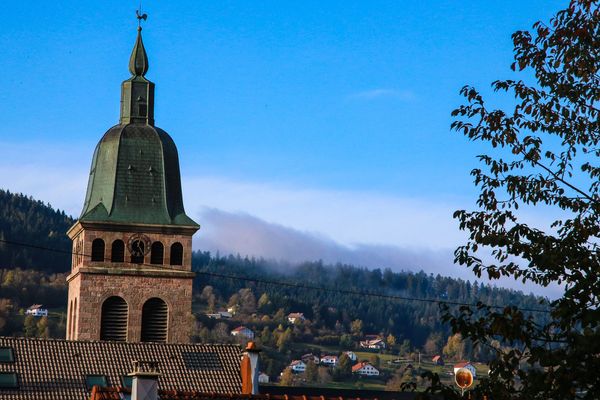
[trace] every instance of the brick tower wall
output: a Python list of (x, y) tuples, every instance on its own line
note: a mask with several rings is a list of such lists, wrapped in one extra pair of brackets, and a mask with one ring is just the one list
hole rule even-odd
[(147, 300), (157, 297), (165, 301), (168, 307), (168, 319), (167, 342), (172, 343), (189, 343), (191, 324), (192, 279), (186, 278), (157, 277), (151, 276), (130, 276), (81, 273), (69, 282), (69, 304), (77, 298), (76, 316), (73, 320), (75, 324), (73, 329), (74, 335), (68, 339), (77, 340), (100, 340), (101, 312), (103, 301), (112, 296), (119, 296), (128, 303), (127, 342), (139, 342), (141, 337), (141, 323), (142, 307)]
[[(68, 278), (69, 285), (66, 338), (72, 340), (100, 340), (102, 303), (109, 297), (118, 296), (124, 299), (128, 306), (127, 341), (136, 342), (141, 340), (142, 307), (147, 300), (156, 297), (164, 301), (168, 307), (167, 343), (189, 343), (192, 324), (191, 310), (193, 275), (191, 274), (192, 236), (183, 232), (146, 231), (126, 226), (117, 227), (111, 226), (112, 230), (101, 227), (97, 229), (80, 227), (69, 232), (72, 240), (74, 253), (71, 274)], [(162, 265), (150, 265), (151, 257), (150, 252), (145, 256), (143, 264), (133, 264), (129, 262), (130, 253), (125, 249), (125, 262), (111, 262), (111, 249), (113, 241), (119, 239), (123, 241), (126, 247), (129, 237), (136, 233), (144, 233), (152, 242), (159, 241), (164, 244), (164, 259)], [(183, 265), (170, 265), (170, 247), (175, 241), (183, 245)], [(98, 237), (105, 242), (104, 261), (91, 261), (92, 243)]]

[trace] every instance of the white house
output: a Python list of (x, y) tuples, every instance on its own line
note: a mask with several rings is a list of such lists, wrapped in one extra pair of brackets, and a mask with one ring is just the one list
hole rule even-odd
[(27, 315), (31, 315), (35, 317), (41, 317), (48, 316), (48, 310), (43, 308), (41, 304), (34, 304), (27, 309), (25, 313)]
[(373, 366), (370, 363), (366, 362), (362, 362), (357, 364), (352, 367), (352, 373), (358, 374), (364, 376), (379, 376), (380, 372)]
[(290, 365), (290, 369), (291, 368), (293, 372), (300, 373), (304, 372), (306, 369), (306, 364), (301, 360), (293, 360)]
[(293, 324), (298, 323), (296, 322), (301, 322), (305, 321), (305, 317), (304, 317), (303, 313), (290, 313), (288, 316), (288, 321)]
[(339, 358), (338, 360), (338, 356), (330, 355), (326, 355), (320, 359), (321, 364), (332, 367), (334, 367), (338, 364)]
[(269, 375), (263, 372), (261, 372), (258, 377), (258, 382), (261, 383), (269, 383), (270, 379)]
[(476, 376), (476, 369), (474, 365), (469, 362), (462, 362), (455, 364), (453, 368), (454, 374), (456, 374), (459, 369), (464, 368), (468, 369), (472, 374), (474, 379)]
[(346, 354), (348, 357), (352, 362), (356, 362), (358, 358), (356, 354), (352, 351), (346, 351), (342, 354)]
[(248, 328), (243, 326), (240, 326), (231, 331), (231, 335), (236, 337), (239, 336), (244, 337), (248, 339), (254, 339), (255, 334), (252, 330)]
[(386, 342), (379, 338), (377, 339), (372, 339), (360, 341), (360, 347), (363, 348), (381, 350), (385, 349), (387, 345), (386, 346)]
[(212, 319), (228, 319), (232, 318), (232, 314), (230, 312), (226, 311), (218, 311), (215, 313), (207, 313), (206, 316)]

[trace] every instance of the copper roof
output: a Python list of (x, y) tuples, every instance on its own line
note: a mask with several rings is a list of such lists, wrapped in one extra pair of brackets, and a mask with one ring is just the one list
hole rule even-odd
[(241, 349), (239, 345), (198, 344), (130, 343), (122, 342), (76, 341), (0, 337), (0, 347), (8, 347), (14, 350), (14, 362), (0, 362), (0, 372), (13, 372), (17, 374), (19, 389), (0, 389), (0, 398), (4, 400), (87, 400), (90, 396), (85, 380), (87, 375), (105, 375), (109, 386), (117, 386), (122, 385), (121, 377), (132, 371), (132, 361), (138, 360), (155, 361), (159, 362), (159, 389), (229, 393), (241, 393), (240, 357)]
[(80, 221), (87, 222), (130, 223), (184, 226), (198, 229), (198, 225), (185, 214), (182, 197), (179, 163), (176, 145), (170, 136), (160, 128), (147, 124), (118, 124), (108, 130), (98, 144), (94, 152), (85, 201)]

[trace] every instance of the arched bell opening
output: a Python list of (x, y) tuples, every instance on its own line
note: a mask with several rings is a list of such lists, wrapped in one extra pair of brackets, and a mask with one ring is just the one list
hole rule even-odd
[(101, 318), (101, 326), (100, 339), (107, 341), (126, 341), (127, 337), (128, 306), (125, 300), (118, 296), (113, 296), (106, 299), (102, 305)]
[(151, 298), (144, 303), (142, 310), (142, 318), (141, 341), (144, 342), (166, 342), (167, 338), (168, 320), (168, 306), (161, 298)]

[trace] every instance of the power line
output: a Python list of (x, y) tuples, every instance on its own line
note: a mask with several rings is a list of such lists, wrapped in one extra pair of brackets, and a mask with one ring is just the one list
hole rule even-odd
[[(477, 304), (438, 299), (432, 299), (393, 295), (356, 290), (335, 288), (274, 280), (270, 280), (237, 275), (233, 275), (206, 271), (193, 271), (197, 274), (208, 276), (254, 283), (300, 289), (321, 291), (333, 293), (337, 293), (354, 296), (363, 296), (400, 301), (408, 301), (435, 304), (443, 304), (455, 306), (477, 307)], [(2, 239), (0, 239), (0, 243), (17, 246), (30, 248), (81, 257), (91, 258), (91, 255), (25, 243)], [(531, 308), (513, 307), (523, 312), (542, 313), (550, 313), (549, 310)], [(168, 267), (159, 264), (139, 263), (132, 263), (128, 262), (129, 264), (140, 265), (162, 269), (169, 269)], [(483, 305), (493, 309), (504, 309), (509, 306), (487, 305)], [(104, 261), (111, 261), (105, 258)]]
[[(277, 286), (282, 286), (300, 289), (316, 290), (321, 291), (351, 295), (364, 296), (394, 300), (420, 302), (440, 304), (445, 304), (455, 306), (460, 306), (477, 307), (477, 304), (459, 302), (455, 301), (436, 299), (432, 299), (393, 295), (347, 289), (343, 289), (294, 283), (282, 281), (277, 281), (233, 275), (224, 274), (204, 271), (194, 271), (195, 273), (203, 275), (263, 284)], [(543, 313), (549, 313), (549, 310), (527, 308), (515, 307), (521, 311)], [(484, 305), (487, 307), (498, 309), (504, 309), (508, 306)]]

